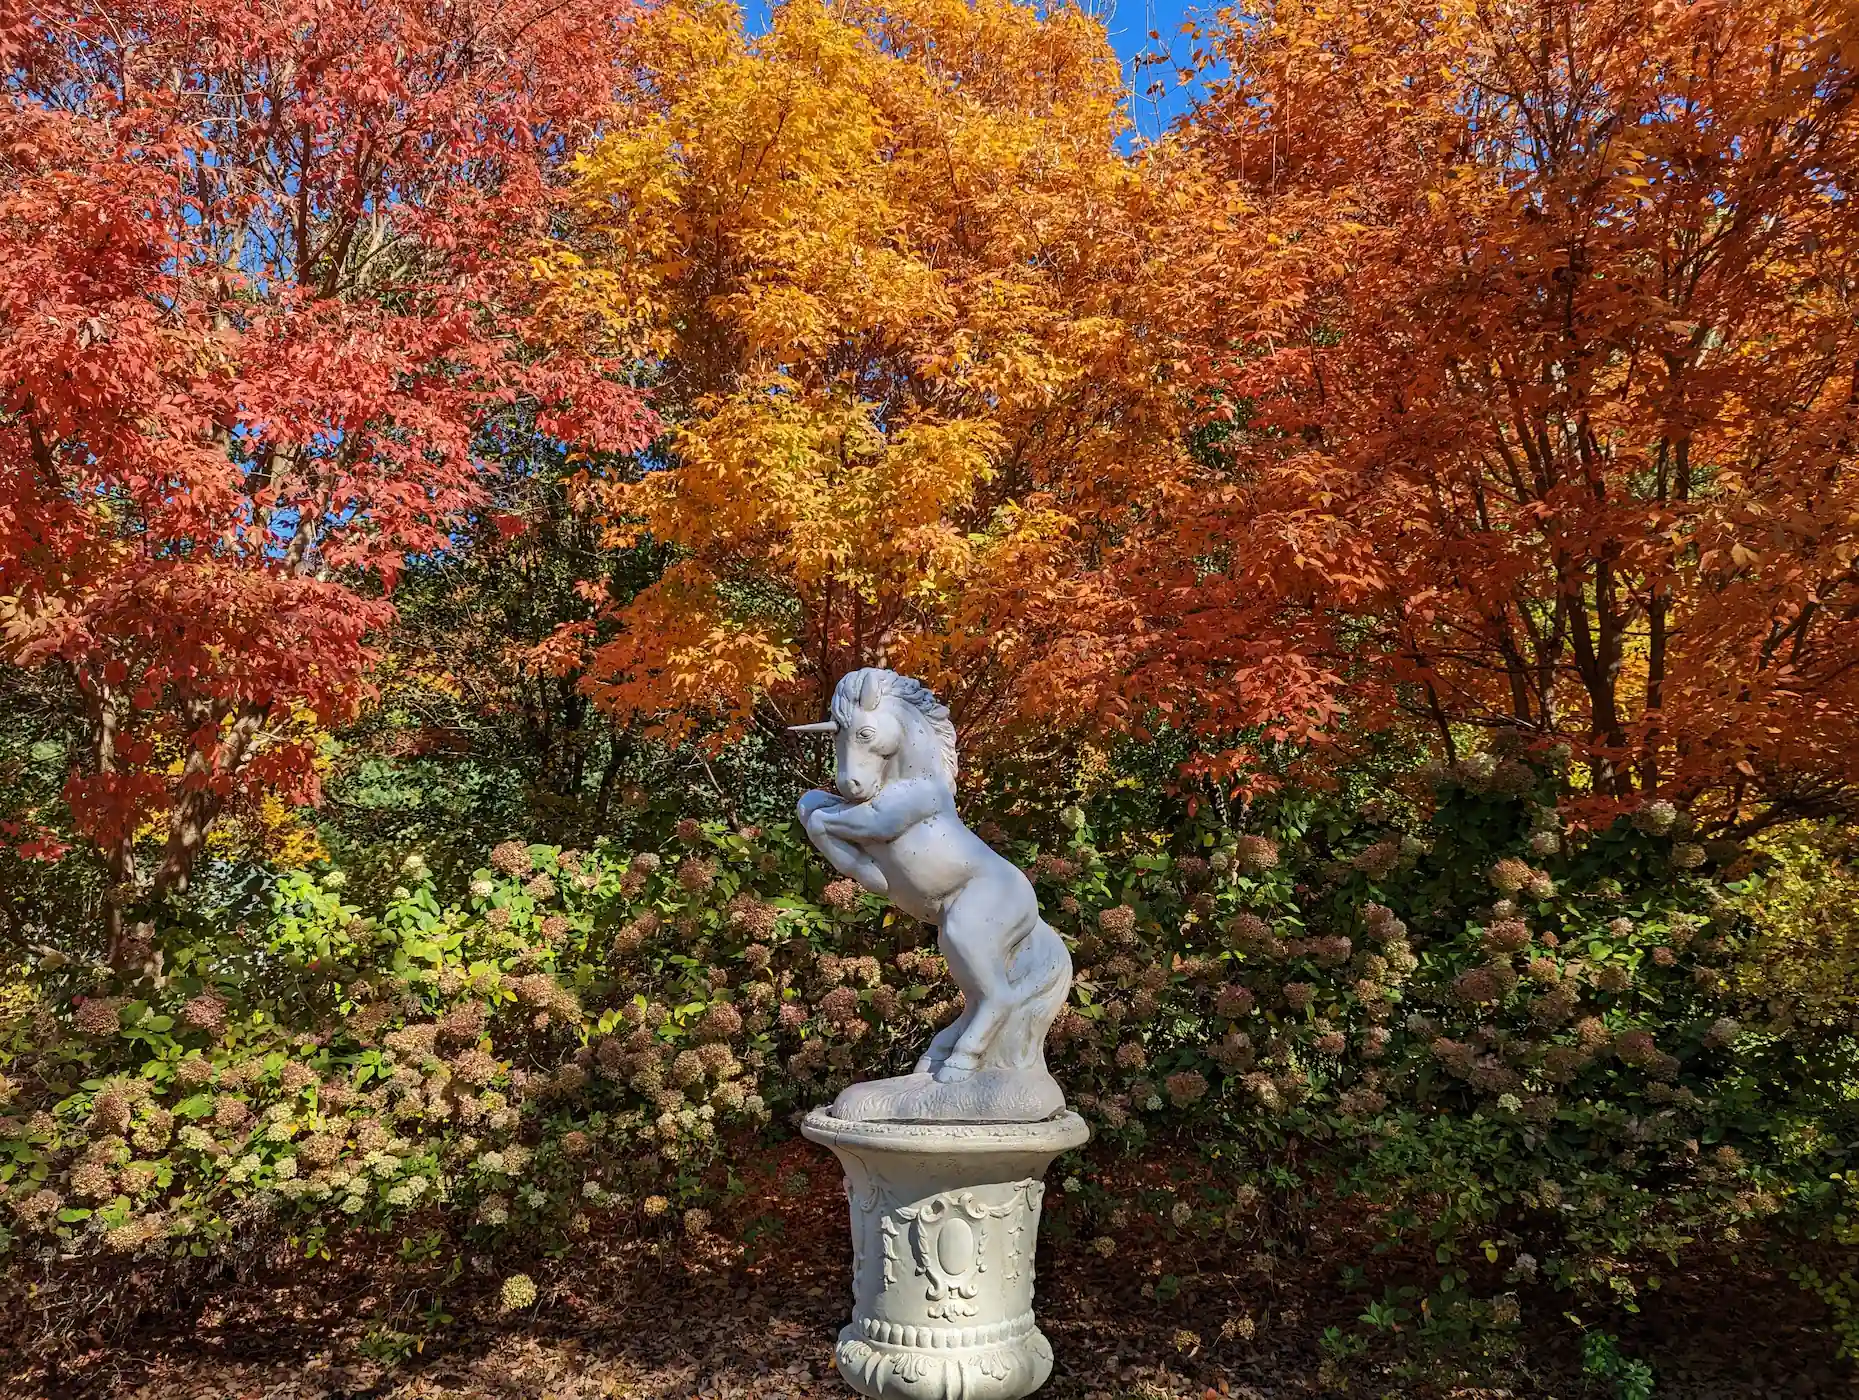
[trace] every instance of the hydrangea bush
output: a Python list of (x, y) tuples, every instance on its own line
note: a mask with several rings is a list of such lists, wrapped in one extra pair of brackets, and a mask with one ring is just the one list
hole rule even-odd
[[(1253, 812), (1253, 830), (1210, 820), (1173, 833), (1098, 832), (1088, 811), (1066, 809), (1053, 847), (1014, 846), (1078, 964), (1074, 997), (1051, 1030), (1051, 1062), (1096, 1138), (1060, 1170), (1051, 1234), (1109, 1256), (1130, 1233), (1259, 1251), (1289, 1196), (1350, 1202), (1393, 1257), (1426, 1261), (1428, 1290), (1498, 1293), (1491, 1316), (1516, 1308), (1506, 1289), (1537, 1281), (1630, 1300), (1675, 1252), (1701, 1241), (1733, 1242), (1768, 1216), (1812, 1216), (1839, 1105), (1813, 1097), (1811, 1065), (1740, 1015), (1728, 977), (1749, 919), (1735, 902), (1748, 858), (1692, 841), (1683, 813), (1658, 802), (1600, 832), (1565, 832), (1551, 799), (1560, 775), (1483, 754), (1435, 775), (1434, 795), (1402, 812), (1285, 802)], [(794, 831), (687, 819), (660, 851), (572, 850), (506, 841), (460, 891), (441, 891), (417, 853), (379, 908), (348, 903), (340, 870), (283, 875), (264, 927), (167, 930), (158, 985), (113, 986), (102, 969), (40, 968), (9, 1018), (0, 1059), (0, 1247), (9, 1289), (45, 1300), (97, 1273), (186, 1274), (266, 1248), (317, 1261), (370, 1240), (499, 1271), (506, 1311), (537, 1297), (523, 1265), (592, 1232), (635, 1231), (663, 1245), (741, 1231), (733, 1189), (756, 1156), (792, 1134), (793, 1117), (854, 1079), (902, 1070), (958, 1002), (928, 933), (828, 871)], [(1132, 1187), (1129, 1163), (1183, 1163), (1168, 1190)]]

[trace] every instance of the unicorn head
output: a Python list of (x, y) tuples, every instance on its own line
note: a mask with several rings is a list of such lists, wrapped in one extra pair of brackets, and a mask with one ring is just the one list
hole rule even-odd
[(921, 682), (885, 669), (864, 668), (847, 673), (837, 684), (831, 703), (831, 720), (789, 727), (797, 733), (832, 733), (835, 737), (836, 785), (842, 797), (860, 803), (876, 796), (889, 781), (916, 778), (937, 778), (953, 788), (957, 774), (955, 732), (947, 710)]

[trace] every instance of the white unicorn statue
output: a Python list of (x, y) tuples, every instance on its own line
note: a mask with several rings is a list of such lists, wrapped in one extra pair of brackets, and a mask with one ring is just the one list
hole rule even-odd
[(831, 1113), (841, 1120), (1036, 1122), (1062, 1110), (1064, 1095), (1044, 1064), (1044, 1039), (1069, 992), (1073, 966), (1064, 942), (1042, 919), (1029, 878), (962, 824), (955, 807), (956, 742), (948, 711), (922, 683), (891, 671), (867, 667), (848, 673), (836, 685), (828, 721), (791, 727), (795, 732), (834, 734), (837, 793), (816, 789), (801, 797), (796, 812), (813, 844), (836, 869), (938, 931), (938, 946), (963, 996), (963, 1012), (937, 1033), (910, 1075), (852, 1085), (838, 1096)]

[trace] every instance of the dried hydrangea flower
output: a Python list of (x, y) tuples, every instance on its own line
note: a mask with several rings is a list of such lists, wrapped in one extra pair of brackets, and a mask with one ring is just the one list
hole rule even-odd
[(499, 1293), (500, 1308), (505, 1312), (516, 1311), (530, 1307), (536, 1302), (538, 1291), (533, 1281), (528, 1275), (519, 1273), (510, 1276), (503, 1280)]
[(854, 880), (843, 878), (830, 882), (822, 892), (822, 902), (831, 908), (842, 911), (848, 910), (856, 906), (862, 893), (862, 888)]
[(1266, 837), (1257, 835), (1242, 835), (1236, 841), (1233, 848), (1233, 860), (1241, 870), (1256, 873), (1276, 868), (1281, 857), (1278, 844)]
[(120, 1014), (127, 1001), (121, 997), (103, 998), (86, 998), (77, 1010), (74, 1020), (75, 1027), (84, 1034), (98, 1036), (115, 1035), (120, 1029)]
[(1489, 873), (1489, 879), (1494, 888), (1507, 895), (1514, 895), (1523, 889), (1535, 872), (1524, 862), (1512, 857), (1507, 857), (1495, 862)]
[(1127, 905), (1120, 905), (1100, 911), (1098, 918), (1098, 926), (1105, 936), (1118, 940), (1123, 940), (1133, 935), (1136, 919), (1135, 910)]
[(527, 846), (520, 841), (510, 840), (500, 844), (491, 851), (490, 861), (493, 867), (501, 873), (513, 877), (529, 873), (533, 868), (533, 860)]

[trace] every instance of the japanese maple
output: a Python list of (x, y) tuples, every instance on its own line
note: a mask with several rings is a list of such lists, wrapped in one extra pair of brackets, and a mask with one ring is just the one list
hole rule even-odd
[(387, 595), (405, 559), (444, 549), (481, 494), (474, 437), (497, 410), (522, 400), (549, 435), (594, 449), (639, 448), (653, 424), (619, 365), (557, 333), (545, 350), (533, 344), (530, 259), (546, 245), (559, 193), (552, 173), (611, 101), (627, 13), (609, 4), (418, 0), (385, 6), (354, 0), (160, 0), (130, 6), (50, 3), (3, 31), (7, 94), (0, 135), (0, 586), (6, 658), (25, 666), (63, 668), (81, 699), (87, 747), (64, 789), (73, 824), (109, 861), (111, 958), (129, 964), (145, 931), (124, 909), (184, 888), (217, 817), (261, 790), (313, 801), (316, 732), (350, 714), (364, 694), (369, 635), (392, 617)]
[(1859, 497), (1853, 462), (1858, 407), (1859, 39), (1850, 8), (1812, 0), (1645, 4), (1630, 0), (1364, 5), (1273, 2), (1205, 37), (1230, 68), (1179, 141), (1204, 162), (1199, 217), (1181, 221), (1179, 319), (1200, 337), (1196, 383), (1212, 386), (1220, 441), (1176, 518), (1179, 547), (1144, 580), (1169, 636), (1151, 663), (1158, 684), (1218, 712), (1226, 697), (1196, 680), (1257, 646), (1279, 647), (1348, 676), (1355, 724), (1369, 730), (1410, 716), (1450, 751), (1480, 729), (1574, 748), (1595, 798), (1628, 803), (1665, 791), (1741, 821), (1849, 806), (1859, 777)]

